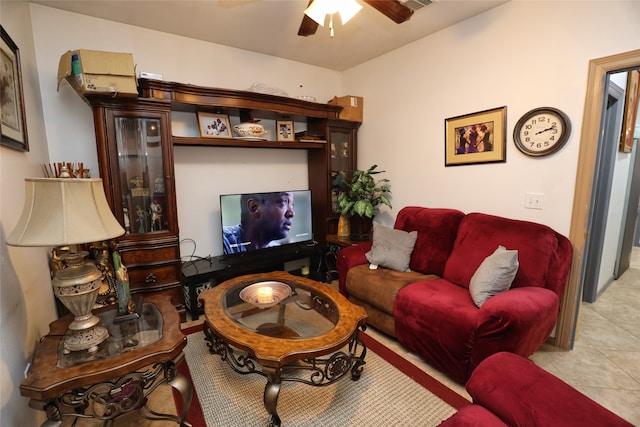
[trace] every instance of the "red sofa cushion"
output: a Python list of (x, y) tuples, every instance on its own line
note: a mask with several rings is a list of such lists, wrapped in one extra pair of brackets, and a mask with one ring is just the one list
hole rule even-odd
[(460, 210), (441, 208), (430, 208), (410, 206), (400, 210), (396, 219), (394, 228), (409, 232), (417, 230), (418, 234), (411, 258), (410, 269), (423, 274), (435, 274), (442, 277), (445, 265), (453, 247), (456, 237), (458, 228), (465, 215)]
[(458, 382), (463, 383), (467, 380), (472, 350), (472, 337), (476, 327), (479, 310), (473, 302), (467, 289), (439, 278), (434, 280), (428, 280), (412, 283), (401, 289), (396, 298), (394, 308), (394, 316), (396, 320), (396, 336), (406, 347), (416, 352), (440, 370), (449, 374)]
[(552, 229), (544, 225), (531, 222), (506, 218), (478, 213), (469, 213), (462, 221), (459, 227), (456, 240), (451, 254), (446, 263), (443, 276), (447, 280), (468, 288), (471, 277), (485, 258), (493, 253), (500, 244), (510, 250), (514, 249), (518, 250), (519, 269), (510, 288), (516, 288), (526, 286), (547, 287), (547, 278), (552, 258), (557, 255), (559, 235)]

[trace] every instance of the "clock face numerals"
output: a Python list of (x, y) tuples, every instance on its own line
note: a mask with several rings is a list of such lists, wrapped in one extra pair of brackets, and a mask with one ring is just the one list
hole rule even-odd
[(550, 114), (539, 114), (528, 120), (523, 126), (520, 131), (520, 139), (524, 145), (526, 145), (529, 150), (538, 152), (547, 150), (551, 147), (556, 144), (559, 138), (563, 133), (563, 123), (557, 119), (557, 117)]
[(514, 141), (517, 147), (524, 153), (531, 156), (539, 156), (551, 154), (561, 148), (568, 139), (570, 131), (570, 123), (568, 117), (562, 112), (553, 108), (546, 107), (533, 110), (524, 115), (517, 123), (514, 130)]

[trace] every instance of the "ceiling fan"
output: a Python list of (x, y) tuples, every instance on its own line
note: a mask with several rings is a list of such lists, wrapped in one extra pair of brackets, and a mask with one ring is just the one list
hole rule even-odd
[[(406, 0), (405, 1), (393, 0), (361, 0), (365, 3), (374, 8), (398, 24), (402, 23), (410, 19), (415, 10), (405, 5)], [(306, 14), (304, 14), (298, 33), (298, 35), (307, 37), (316, 33), (319, 24), (313, 19)], [(309, 2), (309, 7), (315, 1), (311, 0)]]

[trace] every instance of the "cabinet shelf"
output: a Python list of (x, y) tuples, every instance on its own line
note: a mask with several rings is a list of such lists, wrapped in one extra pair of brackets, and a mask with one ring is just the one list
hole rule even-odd
[(324, 149), (327, 143), (290, 142), (270, 141), (250, 141), (238, 139), (220, 138), (183, 137), (172, 136), (172, 144), (175, 146), (200, 146), (223, 147), (259, 148), (301, 149)]

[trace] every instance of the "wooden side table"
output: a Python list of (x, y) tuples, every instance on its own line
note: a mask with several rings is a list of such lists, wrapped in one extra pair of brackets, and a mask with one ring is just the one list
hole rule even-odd
[[(187, 378), (177, 372), (177, 365), (184, 357), (183, 350), (187, 342), (186, 336), (181, 332), (179, 314), (168, 298), (158, 295), (145, 296), (141, 318), (113, 324), (113, 319), (117, 312), (117, 307), (107, 307), (94, 311), (109, 332), (109, 337), (94, 354), (84, 351), (64, 354), (62, 339), (73, 316), (67, 315), (51, 323), (49, 332), (36, 347), (31, 371), (20, 387), (21, 395), (30, 398), (30, 407), (45, 411), (49, 421), (61, 421), (63, 417), (83, 418), (88, 417), (104, 420), (105, 425), (110, 425), (116, 418), (136, 410), (143, 418), (170, 420), (182, 426), (190, 426), (186, 419), (192, 396), (192, 387)], [(181, 416), (157, 413), (147, 406), (148, 396), (161, 384), (166, 382), (181, 393), (183, 401), (183, 410)]]
[(337, 275), (336, 264), (338, 252), (343, 248), (364, 243), (371, 242), (371, 240), (353, 240), (348, 237), (342, 237), (335, 234), (327, 234), (325, 238), (327, 243), (327, 249), (325, 253), (325, 262), (327, 270), (326, 273), (327, 277), (325, 281), (330, 282), (335, 279), (337, 279)]

